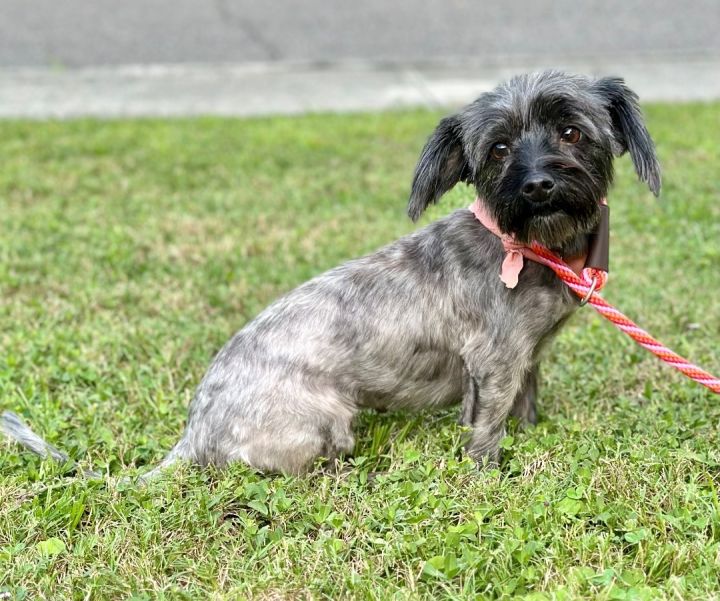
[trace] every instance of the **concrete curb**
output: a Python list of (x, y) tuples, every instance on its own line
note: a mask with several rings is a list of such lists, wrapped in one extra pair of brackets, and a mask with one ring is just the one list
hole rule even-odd
[(720, 57), (694, 56), (676, 58), (665, 56), (655, 59), (646, 57), (634, 61), (617, 57), (536, 64), (529, 62), (497, 66), (458, 61), (411, 65), (381, 64), (355, 61), (326, 64), (308, 63), (286, 63), (149, 65), (83, 68), (74, 70), (55, 70), (47, 68), (13, 68), (0, 70), (0, 118), (153, 117), (175, 117), (197, 115), (247, 116), (320, 112), (345, 112), (414, 107), (444, 108), (464, 104), (513, 74), (552, 67), (595, 75), (621, 75), (644, 101), (706, 101), (720, 98)]

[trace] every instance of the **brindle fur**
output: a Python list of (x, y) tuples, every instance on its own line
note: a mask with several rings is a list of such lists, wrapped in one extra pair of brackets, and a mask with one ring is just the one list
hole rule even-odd
[[(541, 350), (579, 304), (548, 268), (527, 261), (516, 289), (507, 289), (497, 276), (504, 254), (501, 242), (463, 208), (363, 258), (350, 261), (307, 282), (270, 305), (240, 331), (218, 353), (197, 389), (182, 438), (153, 474), (181, 458), (203, 466), (241, 461), (267, 472), (304, 473), (320, 457), (333, 458), (354, 449), (352, 421), (360, 409), (423, 409), (447, 406), (462, 400), (461, 422), (473, 428), (466, 451), (479, 462), (495, 462), (508, 415), (512, 413), (530, 424), (536, 421), (537, 371)], [(657, 194), (661, 179), (652, 141), (644, 125), (635, 96), (619, 78), (592, 79), (553, 71), (517, 77), (484, 95), (457, 114), (442, 120), (425, 146), (416, 169), (408, 210), (413, 219), (461, 180), (476, 188), (503, 230), (524, 241), (537, 240), (568, 256), (582, 251), (598, 217), (598, 201), (605, 196), (613, 178), (612, 157), (629, 151), (639, 176)], [(530, 176), (540, 172), (555, 180), (555, 188), (548, 202), (534, 203), (522, 197), (521, 188)], [(581, 142), (571, 146), (559, 141), (560, 131), (570, 124), (582, 130)], [(493, 143), (507, 142), (512, 154), (502, 162), (489, 157)], [(23, 433), (5, 422), (5, 430), (20, 439)]]

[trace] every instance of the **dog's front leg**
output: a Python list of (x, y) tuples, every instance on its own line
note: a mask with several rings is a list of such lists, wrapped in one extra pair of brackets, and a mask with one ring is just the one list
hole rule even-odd
[(462, 379), (462, 389), (463, 393), (460, 414), (458, 418), (458, 423), (463, 426), (472, 426), (474, 413), (477, 402), (477, 387), (474, 380), (469, 373), (467, 366), (463, 366)]
[(480, 464), (495, 465), (499, 460), (499, 444), (505, 433), (506, 420), (517, 400), (524, 391), (529, 383), (532, 388), (532, 358), (530, 353), (515, 349), (510, 345), (494, 343), (491, 348), (485, 343), (465, 353), (466, 382), (461, 415), (461, 423), (472, 426), (471, 438), (466, 447), (467, 453)]
[[(524, 385), (514, 401), (511, 414), (519, 420), (523, 426), (533, 425), (537, 424), (537, 411), (536, 407), (537, 395), (538, 368), (536, 364), (530, 371), (526, 377)], [(464, 366), (462, 380), (463, 398), (458, 423), (464, 426), (472, 426), (473, 418), (478, 397), (478, 388), (466, 367)]]
[(537, 412), (536, 408), (538, 379), (538, 365), (534, 365), (526, 377), (524, 385), (514, 402), (511, 412), (511, 414), (519, 420), (522, 426), (535, 425), (537, 422)]

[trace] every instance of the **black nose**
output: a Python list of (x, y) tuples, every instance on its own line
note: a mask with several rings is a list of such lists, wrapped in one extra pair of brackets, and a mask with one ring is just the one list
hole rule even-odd
[(525, 198), (535, 202), (541, 202), (546, 200), (551, 196), (555, 186), (554, 182), (548, 175), (535, 175), (528, 178), (524, 183), (522, 187), (522, 193)]

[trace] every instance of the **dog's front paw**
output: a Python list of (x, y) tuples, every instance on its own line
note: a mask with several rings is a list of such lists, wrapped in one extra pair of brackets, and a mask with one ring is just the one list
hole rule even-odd
[(486, 448), (478, 447), (471, 442), (466, 447), (466, 452), (476, 463), (479, 470), (492, 469), (499, 467), (501, 456), (501, 449), (496, 445), (492, 448)]

